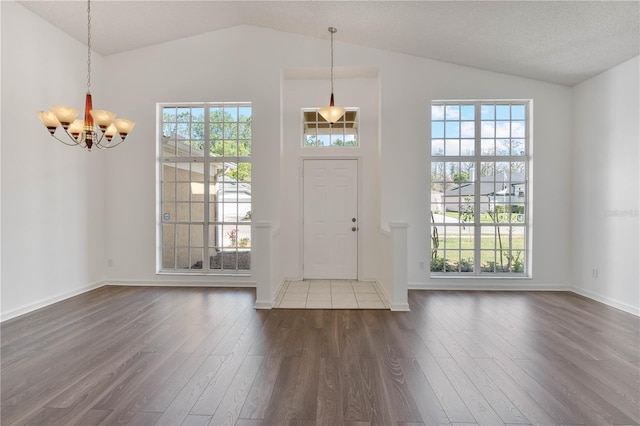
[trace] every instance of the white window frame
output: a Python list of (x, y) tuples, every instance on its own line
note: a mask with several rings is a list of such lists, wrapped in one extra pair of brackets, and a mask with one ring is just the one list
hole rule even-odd
[[(211, 218), (212, 205), (225, 204), (226, 178), (221, 184), (213, 182), (211, 168), (221, 164), (237, 168), (244, 163), (251, 165), (251, 136), (247, 139), (241, 139), (238, 130), (234, 136), (217, 139), (211, 134), (211, 110), (218, 108), (237, 108), (238, 114), (235, 121), (228, 121), (232, 125), (240, 123), (240, 108), (252, 110), (252, 102), (212, 102), (208, 103), (157, 103), (158, 142), (157, 195), (157, 274), (202, 275), (226, 275), (249, 276), (252, 268), (240, 268), (239, 252), (248, 253), (250, 262), (252, 253), (250, 242), (252, 233), (251, 210), (251, 182), (249, 177), (248, 185), (236, 176), (236, 202), (230, 201), (228, 203), (239, 205), (249, 206), (248, 219), (241, 222), (238, 216), (235, 221), (228, 222), (224, 216), (220, 220), (215, 214), (215, 220)], [(197, 220), (193, 219), (193, 200), (184, 202), (189, 205), (189, 216), (187, 220), (178, 220), (177, 205), (180, 201), (178, 196), (167, 202), (176, 204), (174, 221), (164, 210), (165, 206), (163, 185), (165, 181), (163, 175), (165, 166), (175, 164), (175, 169), (188, 167), (191, 175), (194, 168), (202, 173), (202, 180), (166, 181), (176, 186), (190, 184), (190, 198), (194, 194), (204, 196), (196, 204), (202, 204), (202, 217)], [(167, 135), (167, 129), (164, 121), (164, 108), (175, 108), (204, 109), (203, 126), (204, 138), (180, 137), (176, 134)], [(174, 228), (173, 247), (175, 251), (173, 267), (164, 267), (164, 249), (173, 246), (165, 244), (162, 225), (202, 226), (202, 254), (199, 268), (193, 266), (195, 258), (191, 258), (191, 249), (200, 247), (192, 246), (190, 229), (187, 246), (182, 246), (177, 243), (177, 226)], [(225, 268), (224, 253), (221, 255), (220, 268), (211, 268), (209, 259), (221, 253), (213, 249), (225, 244), (216, 240), (224, 237), (226, 229), (233, 229), (234, 225), (236, 230), (234, 241), (235, 251), (235, 268)], [(213, 144), (224, 139), (233, 145), (233, 140), (239, 146), (241, 141), (249, 141), (249, 153), (241, 156), (237, 148), (234, 155), (210, 155)], [(187, 267), (178, 267), (178, 248), (189, 249)], [(245, 185), (249, 190), (249, 203), (239, 203), (240, 193)], [(244, 236), (249, 238), (249, 247), (240, 245), (238, 228), (242, 229)], [(223, 192), (222, 201), (213, 198), (212, 190)], [(220, 228), (214, 231), (221, 238), (215, 237), (216, 241), (210, 241), (212, 227)], [(165, 150), (173, 149), (173, 155), (164, 152), (167, 143), (175, 145)], [(193, 140), (203, 145), (201, 149), (193, 146)], [(248, 124), (250, 133), (251, 119)], [(189, 126), (196, 121), (189, 121)]]
[[(359, 148), (359, 108), (346, 107), (344, 115), (334, 124), (328, 123), (318, 112), (320, 108), (303, 108), (301, 116), (302, 124), (302, 147), (307, 149), (318, 148)], [(309, 143), (309, 136), (315, 137), (315, 143)], [(338, 139), (342, 141), (342, 144), (337, 144)]]
[[(430, 260), (432, 278), (532, 278), (531, 219), (532, 204), (529, 174), (531, 167), (531, 100), (477, 100), (471, 101), (444, 100), (431, 102), (430, 159), (431, 178), (430, 183), (431, 198), (430, 227)], [(504, 120), (493, 119), (495, 133), (499, 123), (509, 122), (509, 136), (483, 137), (482, 105), (507, 106), (524, 106), (524, 120)], [(443, 181), (432, 179), (440, 173), (434, 170), (456, 164), (460, 165), (472, 163), (473, 171), (481, 171), (483, 167), (492, 164), (494, 168), (493, 179), (483, 179), (482, 172), (468, 178), (469, 185), (460, 181), (449, 190), (452, 196), (447, 196), (447, 184), (453, 184), (452, 177), (447, 178), (447, 170), (442, 171)], [(500, 229), (508, 228), (508, 263), (504, 264), (504, 250), (498, 248), (499, 243), (503, 247), (505, 240), (494, 239), (494, 249), (482, 249), (483, 229), (488, 230), (493, 227), (497, 236)], [(453, 119), (434, 117), (435, 106), (455, 106), (474, 105), (473, 117)], [(456, 229), (451, 235), (459, 235), (459, 242), (451, 244), (449, 251), (457, 252), (458, 267), (455, 271), (455, 255), (452, 270), (448, 268), (447, 229)], [(470, 211), (473, 222), (454, 222), (446, 213), (452, 204), (452, 211), (457, 211), (461, 221), (465, 211)], [(496, 176), (495, 170), (506, 163), (510, 164), (508, 178), (504, 178), (502, 183)], [(473, 234), (473, 250), (463, 249), (462, 232)], [(512, 249), (514, 230), (519, 230), (524, 239), (523, 247)], [(473, 272), (465, 271), (464, 255), (467, 251), (473, 253)], [(452, 126), (453, 137), (447, 139), (447, 122), (454, 123), (459, 120), (459, 134), (455, 134), (456, 125)], [(497, 189), (500, 184), (506, 189), (483, 196), (482, 191), (488, 184)], [(473, 135), (464, 139), (461, 128), (473, 122)], [(483, 210), (498, 223), (498, 225), (480, 221)], [(490, 139), (494, 139), (494, 153), (483, 153), (483, 142), (485, 150)], [(506, 138), (511, 148), (507, 154), (495, 148), (504, 143)], [(513, 164), (524, 165), (523, 177), (513, 171)], [(434, 127), (441, 124), (444, 134), (443, 139), (433, 136), (440, 131)], [(434, 193), (434, 185), (442, 184), (443, 194)], [(494, 263), (483, 262), (494, 251)], [(434, 240), (444, 243), (444, 247), (434, 247)], [(456, 169), (460, 180), (464, 175), (461, 168)], [(464, 155), (465, 144), (469, 153), (473, 147), (472, 155)], [(524, 148), (524, 154), (514, 154), (514, 149), (520, 150)], [(505, 218), (509, 223), (500, 222), (500, 217)], [(501, 211), (513, 213), (496, 214)], [(524, 121), (524, 130), (519, 128)], [(434, 258), (434, 249), (439, 257)], [(518, 135), (514, 137), (516, 126)], [(456, 138), (460, 142), (456, 148)], [(469, 194), (463, 199), (466, 190)], [(433, 215), (437, 211), (442, 215)], [(444, 229), (445, 235), (439, 235)], [(486, 118), (485, 123), (492, 122)], [(515, 190), (519, 194), (511, 194)], [(434, 235), (434, 227), (438, 234)]]

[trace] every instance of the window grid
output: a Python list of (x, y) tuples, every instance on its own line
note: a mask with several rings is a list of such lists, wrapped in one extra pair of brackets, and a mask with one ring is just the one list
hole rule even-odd
[(528, 144), (528, 101), (508, 101), (504, 102), (432, 102), (431, 143), (431, 275), (456, 273), (462, 276), (509, 274), (527, 276), (530, 271), (528, 245)]
[(358, 114), (359, 110), (356, 108), (346, 108), (345, 114), (335, 123), (328, 123), (318, 112), (319, 108), (302, 110), (303, 132), (303, 139), (302, 143), (303, 147), (358, 147)]
[(159, 232), (160, 260), (159, 271), (164, 272), (237, 273), (247, 272), (250, 268), (251, 235), (251, 103), (216, 103), (209, 104), (159, 105), (161, 137), (160, 202), (161, 207)]

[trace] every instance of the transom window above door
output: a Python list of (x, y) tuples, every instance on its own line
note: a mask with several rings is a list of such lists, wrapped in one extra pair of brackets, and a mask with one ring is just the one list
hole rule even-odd
[(332, 124), (326, 121), (318, 112), (318, 108), (302, 110), (303, 128), (303, 136), (302, 147), (358, 147), (358, 122), (359, 110), (356, 108), (346, 108), (346, 112), (337, 122)]

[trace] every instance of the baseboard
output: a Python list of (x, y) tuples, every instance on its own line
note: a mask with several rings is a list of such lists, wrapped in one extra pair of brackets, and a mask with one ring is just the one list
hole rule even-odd
[(406, 312), (410, 311), (409, 305), (407, 304), (390, 304), (390, 310), (393, 311), (399, 311)]
[(571, 287), (565, 285), (555, 284), (544, 285), (536, 284), (528, 284), (525, 280), (520, 283), (481, 282), (476, 281), (467, 284), (463, 283), (451, 283), (439, 284), (416, 282), (412, 282), (408, 283), (408, 290), (451, 290), (502, 291), (572, 291)]
[[(194, 281), (186, 282), (182, 281), (128, 280), (111, 280), (96, 282), (78, 289), (53, 296), (0, 314), (0, 323), (31, 312), (44, 307), (107, 285), (134, 286), (192, 287), (255, 287), (255, 282), (213, 283), (209, 281)], [(636, 316), (640, 316), (640, 308), (581, 288), (556, 285), (528, 285), (524, 286), (512, 285), (493, 285), (486, 283), (481, 286), (474, 284), (464, 285), (458, 284), (454, 285), (417, 283), (409, 283), (409, 290), (456, 290), (503, 291), (569, 291), (618, 309)], [(386, 299), (392, 311), (409, 311), (409, 304), (389, 304), (389, 296), (381, 285), (374, 280), (375, 285)], [(272, 309), (273, 301), (263, 300), (256, 300), (254, 307), (258, 309)]]
[(212, 281), (212, 277), (208, 279), (186, 280), (177, 279), (173, 280), (140, 280), (122, 279), (108, 280), (104, 283), (107, 285), (120, 286), (132, 286), (183, 287), (256, 287), (256, 282), (251, 280), (240, 280), (236, 281), (228, 277), (224, 277), (224, 281), (220, 280)]
[(532, 285), (525, 282), (521, 284), (503, 283), (494, 283), (484, 282), (480, 284), (476, 282), (467, 284), (455, 283), (457, 284), (436, 284), (418, 283), (414, 282), (409, 284), (409, 290), (432, 290), (479, 291), (569, 291), (631, 314), (636, 316), (640, 316), (640, 307), (635, 306), (606, 297), (594, 292), (571, 286), (555, 284), (545, 285)]
[(54, 296), (44, 299), (38, 301), (0, 314), (0, 322), (2, 322), (26, 314), (64, 300), (87, 292), (101, 287), (108, 284), (102, 280), (83, 287), (67, 292), (58, 294)]
[(273, 308), (273, 304), (271, 301), (265, 300), (259, 301), (261, 300), (256, 300), (254, 307), (256, 309), (271, 309)]
[(580, 295), (599, 302), (605, 304), (609, 306), (640, 317), (640, 307), (631, 305), (608, 297), (599, 294), (591, 291), (575, 287), (571, 287), (570, 291)]

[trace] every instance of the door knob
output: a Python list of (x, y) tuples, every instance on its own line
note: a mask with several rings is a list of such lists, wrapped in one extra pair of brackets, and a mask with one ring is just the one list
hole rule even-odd
[(352, 231), (354, 232), (359, 228), (354, 227), (352, 227)]
[(352, 218), (352, 222), (356, 222), (356, 218), (354, 218), (356, 217)]

